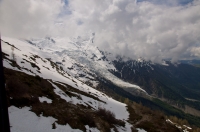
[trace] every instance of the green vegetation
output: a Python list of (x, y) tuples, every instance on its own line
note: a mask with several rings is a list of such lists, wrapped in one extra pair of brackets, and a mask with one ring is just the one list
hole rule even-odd
[(176, 116), (177, 117), (182, 119), (186, 119), (189, 123), (189, 124), (194, 125), (200, 127), (200, 117), (195, 116), (188, 114), (187, 114), (180, 110), (172, 106), (171, 106), (168, 104), (159, 100), (160, 99), (154, 99), (153, 102), (159, 105), (160, 106), (161, 106), (163, 112), (167, 114), (168, 115)]

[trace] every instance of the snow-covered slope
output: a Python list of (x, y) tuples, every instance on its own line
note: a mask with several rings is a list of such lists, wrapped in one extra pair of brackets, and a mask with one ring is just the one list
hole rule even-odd
[[(127, 121), (129, 117), (129, 114), (127, 110), (126, 105), (115, 100), (111, 98), (89, 86), (85, 84), (81, 81), (73, 77), (70, 72), (68, 73), (69, 70), (65, 71), (65, 65), (71, 61), (81, 61), (81, 55), (83, 52), (77, 52), (71, 50), (71, 52), (76, 52), (72, 55), (77, 55), (78, 59), (70, 59), (68, 62), (66, 58), (65, 63), (61, 64), (60, 67), (55, 63), (53, 62), (54, 60), (61, 61), (64, 59), (64, 55), (59, 53), (63, 51), (47, 52), (39, 49), (33, 45), (28, 44), (26, 41), (22, 41), (17, 39), (13, 39), (4, 37), (2, 39), (2, 48), (4, 53), (4, 57), (3, 64), (4, 62), (4, 67), (18, 71), (24, 72), (24, 73), (35, 76), (37, 75), (43, 78), (52, 80), (50, 83), (53, 85), (55, 94), (59, 96), (67, 102), (71, 102), (76, 105), (79, 104), (87, 106), (89, 105), (92, 109), (96, 110), (100, 107), (104, 108), (114, 113), (117, 119), (125, 121), (126, 123), (125, 127), (116, 127), (120, 131), (131, 131), (131, 125)], [(49, 127), (49, 125), (53, 123), (56, 119), (49, 117), (42, 117), (44, 116), (37, 117), (34, 113), (29, 111), (32, 107), (27, 107), (20, 109), (12, 106), (9, 108), (12, 131), (25, 131), (28, 129), (31, 131), (57, 131), (71, 130), (71, 127), (69, 125), (63, 126), (58, 125), (57, 129), (52, 130), (49, 128), (42, 128), (45, 127)], [(80, 94), (80, 98), (72, 97), (67, 96), (61, 89), (54, 84), (54, 82), (62, 82), (71, 86), (79, 90), (89, 94), (99, 99), (100, 100), (96, 100), (91, 98)], [(40, 102), (47, 100), (50, 104), (52, 100), (44, 97), (40, 97)], [(87, 67), (94, 65), (91, 61), (89, 64), (83, 63)], [(97, 129), (89, 128), (86, 125), (85, 127), (89, 130), (99, 131)], [(109, 63), (104, 61), (97, 63), (100, 68), (100, 63)], [(70, 56), (70, 51), (63, 53)], [(108, 66), (104, 65), (108, 69), (112, 67), (108, 64)], [(46, 125), (39, 125), (37, 121)], [(27, 124), (26, 119), (32, 122)], [(18, 123), (18, 118), (23, 119)], [(13, 58), (17, 62), (13, 64)], [(103, 68), (102, 70), (104, 73), (105, 71)], [(82, 60), (84, 62), (88, 60)], [(75, 64), (71, 62), (71, 65)], [(89, 53), (89, 51), (85, 53)], [(62, 83), (59, 84), (62, 85)]]
[[(94, 45), (94, 36), (95, 34), (93, 32), (92, 36), (87, 37), (89, 36), (83, 37), (79, 36), (76, 38), (71, 39), (63, 38), (51, 38), (47, 37), (42, 39), (34, 39), (23, 41), (25, 40), (17, 40), (18, 43), (25, 45), (29, 44), (29, 48), (33, 44), (32, 48), (34, 48), (36, 52), (35, 54), (37, 54), (42, 57), (45, 58), (49, 58), (54, 62), (61, 66), (62, 67), (64, 71), (66, 71), (71, 75), (84, 82), (88, 82), (92, 83), (93, 87), (96, 87), (98, 84), (98, 80), (95, 78), (100, 76), (105, 79), (110, 81), (116, 85), (117, 85), (123, 88), (127, 88), (132, 89), (136, 92), (139, 92), (147, 94), (145, 90), (144, 90), (138, 86), (124, 81), (113, 75), (110, 71), (116, 71), (116, 69), (113, 64), (112, 61), (114, 60), (110, 60), (108, 56), (102, 51), (98, 49), (99, 48)], [(14, 41), (8, 38), (4, 37), (2, 38), (7, 42), (12, 42)]]

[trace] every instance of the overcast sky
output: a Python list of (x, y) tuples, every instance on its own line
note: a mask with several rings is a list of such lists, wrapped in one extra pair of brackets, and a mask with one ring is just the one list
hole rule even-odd
[(56, 36), (65, 37), (71, 37), (82, 36), (89, 33), (95, 32), (95, 45), (112, 53), (123, 55), (133, 58), (143, 57), (143, 58), (154, 61), (170, 58), (175, 61), (179, 59), (192, 58), (200, 58), (200, 0), (122, 0), (0, 0), (0, 30), (2, 35), (21, 38), (32, 37), (43, 37), (47, 36), (58, 37)]

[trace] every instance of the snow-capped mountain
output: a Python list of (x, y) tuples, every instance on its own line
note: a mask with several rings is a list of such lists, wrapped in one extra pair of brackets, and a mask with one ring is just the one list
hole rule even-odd
[[(119, 56), (113, 57), (113, 55), (100, 49), (94, 45), (94, 39), (95, 35), (94, 32), (91, 36), (79, 37), (71, 39), (67, 38), (52, 38), (48, 37), (39, 39), (31, 39), (27, 40), (2, 37), (4, 57), (4, 66), (7, 68), (22, 72), (32, 76), (38, 76), (42, 78), (47, 79), (54, 89), (54, 94), (67, 102), (70, 102), (74, 105), (82, 105), (86, 107), (90, 107), (94, 110), (98, 110), (99, 106), (102, 106), (115, 114), (117, 120), (125, 121), (125, 126), (117, 127), (111, 127), (110, 130), (115, 128), (120, 131), (131, 131), (132, 125), (128, 123), (129, 113), (126, 108), (126, 104), (116, 103), (114, 102), (116, 101), (95, 89), (101, 86), (112, 87), (112, 92), (116, 92), (117, 94), (129, 99), (157, 109), (164, 109), (158, 102), (154, 102), (154, 98), (158, 98), (168, 103), (179, 107), (184, 111), (184, 105), (190, 108), (195, 108), (195, 114), (189, 111), (190, 114), (198, 115), (198, 102), (192, 102), (186, 99), (192, 99), (199, 100), (198, 92), (194, 91), (181, 91), (183, 82), (175, 76), (178, 72), (178, 76), (186, 77), (182, 72), (186, 67), (193, 71), (186, 74), (197, 74), (199, 70), (189, 65), (175, 64), (165, 61), (161, 64), (153, 63), (150, 61), (146, 61), (141, 58), (135, 60), (124, 58)], [(60, 81), (87, 94), (91, 94), (95, 99), (93, 100), (90, 95), (84, 96), (80, 95), (80, 93), (73, 93), (74, 97), (69, 96), (57, 85), (63, 85)], [(31, 110), (31, 107), (24, 108), (23, 110), (13, 107), (10, 108), (11, 115), (15, 116), (14, 110), (21, 112), (32, 114), (27, 111)], [(55, 101), (44, 94), (37, 98), (41, 101), (51, 102)], [(56, 124), (57, 129), (64, 129), (72, 131), (72, 128), (67, 125), (63, 128), (60, 124)], [(84, 126), (87, 130), (98, 131), (99, 127), (95, 128), (91, 128), (91, 126)], [(42, 119), (50, 121), (50, 125), (55, 122), (56, 118), (52, 119), (47, 119), (42, 117)], [(185, 82), (188, 86), (183, 88), (186, 90), (192, 85), (186, 81)], [(193, 80), (194, 87), (198, 79), (198, 75), (197, 78)], [(176, 80), (180, 83), (175, 85), (175, 83), (171, 80)], [(178, 87), (178, 89), (172, 89), (170, 85)], [(137, 96), (141, 96), (142, 98), (134, 97)], [(172, 111), (166, 110), (167, 113)], [(122, 112), (124, 116), (120, 116)]]
[(48, 53), (51, 54), (51, 59), (55, 61), (59, 64), (61, 64), (64, 69), (65, 70), (69, 72), (78, 79), (85, 82), (88, 81), (92, 83), (94, 88), (95, 87), (97, 86), (98, 82), (96, 78), (100, 76), (107, 80), (111, 81), (114, 84), (123, 88), (131, 89), (137, 93), (146, 94), (147, 94), (145, 90), (134, 84), (129, 83), (122, 80), (117, 77), (110, 72), (111, 71), (115, 71), (117, 70), (113, 64), (113, 60), (109, 59), (109, 54), (107, 54), (94, 45), (94, 41), (95, 33), (91, 33), (93, 34), (89, 37), (84, 37), (78, 36), (77, 38), (69, 39), (52, 38), (38, 39), (33, 39), (26, 42), (28, 42), (33, 45), (34, 45), (43, 51)]

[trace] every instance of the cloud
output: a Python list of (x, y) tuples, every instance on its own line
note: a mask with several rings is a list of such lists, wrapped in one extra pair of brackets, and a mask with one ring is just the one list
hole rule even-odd
[(185, 5), (193, 1), (194, 0), (137, 0), (137, 2), (142, 2), (147, 1), (155, 4), (164, 5), (174, 6), (181, 5)]
[(200, 58), (200, 47), (196, 48), (192, 47), (191, 50), (191, 54), (192, 56)]
[[(96, 41), (99, 45), (106, 49), (108, 44), (110, 45), (110, 51), (119, 54), (137, 58), (139, 57), (143, 57), (154, 61), (168, 58), (172, 58), (174, 61), (181, 58), (186, 56), (189, 57), (191, 56), (191, 50), (187, 50), (193, 47), (199, 47), (199, 34), (198, 36), (199, 29), (198, 29), (200, 17), (198, 13), (200, 8), (197, 2), (194, 2), (193, 4), (185, 6), (175, 6), (171, 7), (163, 5), (157, 5), (147, 2), (142, 2), (137, 4), (130, 2), (124, 2), (118, 3), (118, 7), (121, 11), (106, 16), (102, 16), (99, 18), (103, 17), (102, 22), (98, 24), (98, 27), (95, 26), (90, 28), (96, 29), (97, 32)], [(101, 27), (101, 29), (97, 28)]]
[(199, 57), (200, 39), (200, 15), (200, 0), (187, 0), (183, 1), (177, 0), (160, 1), (156, 0), (146, 1), (142, 0), (138, 1), (128, 0), (89, 0), (85, 1), (81, 0), (70, 0), (66, 1), (58, 0), (22, 0), (14, 2), (11, 0), (2, 0), (0, 3), (0, 28), (3, 33), (10, 35), (26, 35), (31, 36), (35, 35), (42, 36), (48, 35), (52, 36), (71, 37), (80, 35), (81, 36), (89, 32), (95, 32), (95, 44), (99, 47), (113, 53), (127, 56), (133, 58), (143, 57), (148, 60), (157, 61), (170, 58), (175, 61), (179, 59), (188, 58)]
[(0, 29), (2, 34), (5, 35), (20, 37), (24, 36), (28, 37), (29, 36), (45, 36), (45, 34), (48, 34), (49, 27), (53, 25), (55, 20), (60, 12), (61, 8), (63, 7), (63, 3), (58, 0), (57, 1), (53, 0), (19, 0), (1, 0), (0, 3)]

